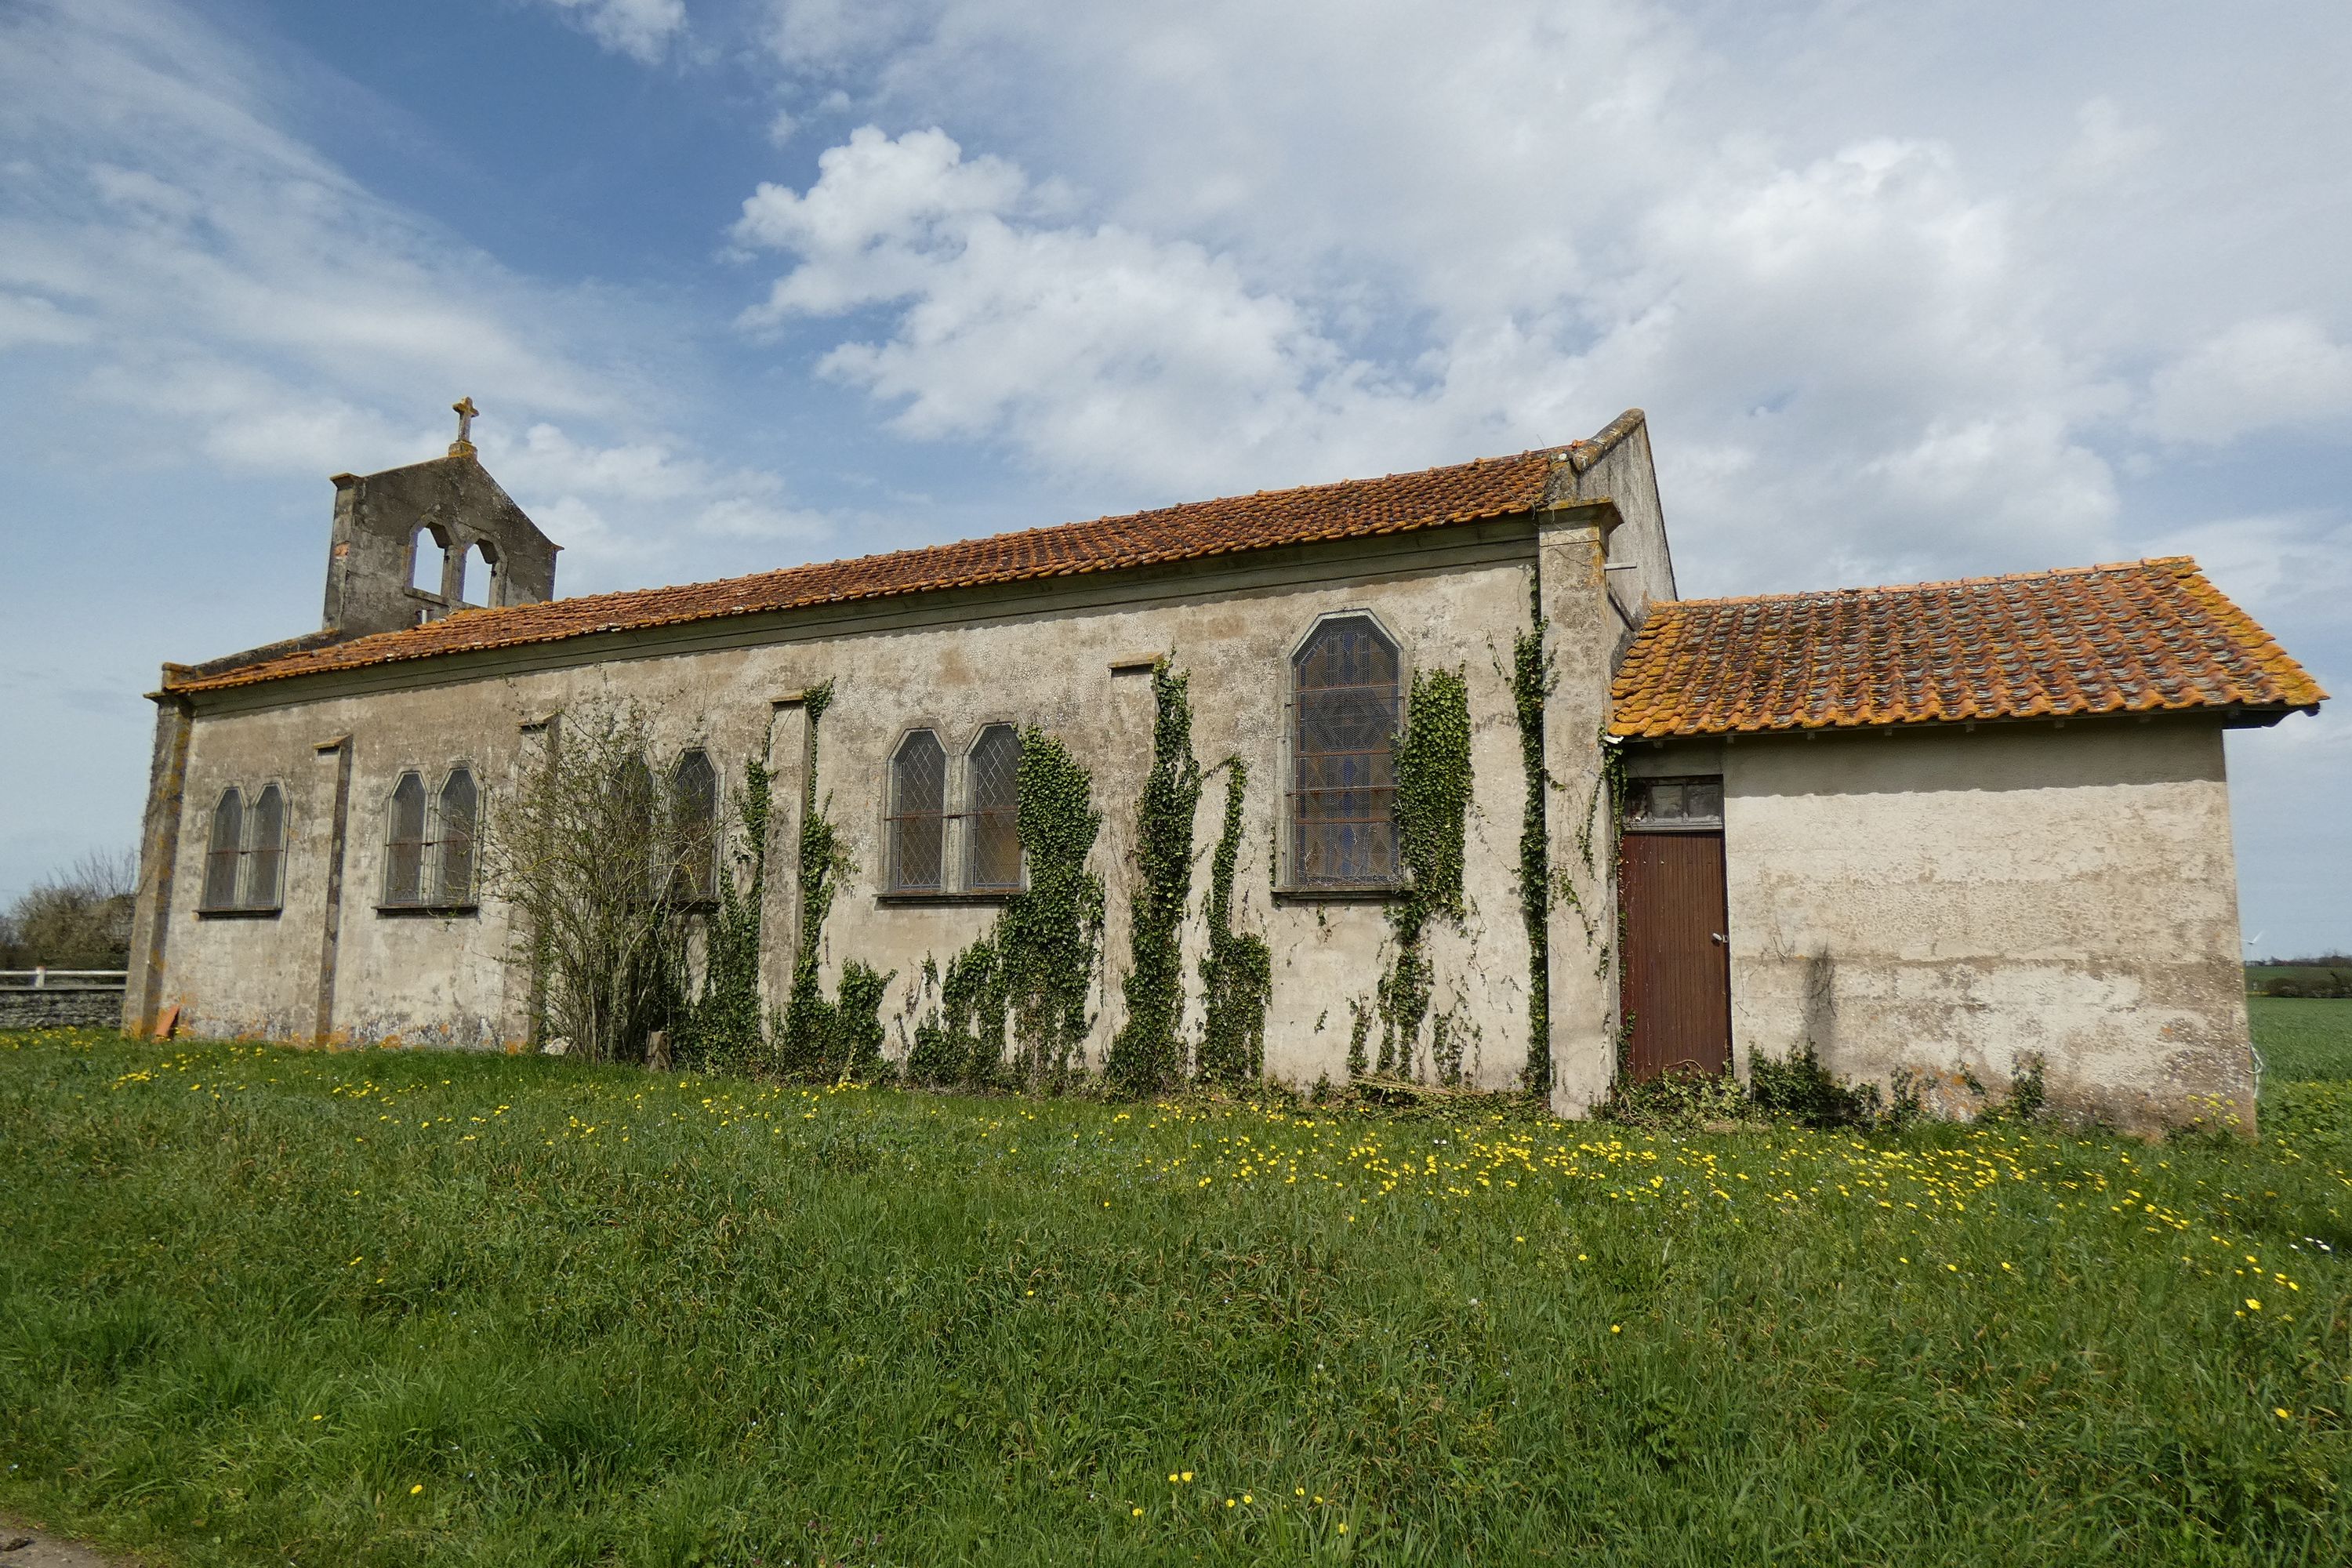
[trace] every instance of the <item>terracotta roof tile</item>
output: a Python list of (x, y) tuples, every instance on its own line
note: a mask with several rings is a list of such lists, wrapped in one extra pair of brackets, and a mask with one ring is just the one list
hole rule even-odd
[(1622, 437), (1622, 418), (1593, 441), (1391, 476), (1234, 497), (926, 548), (793, 568), (710, 583), (590, 595), (506, 608), (463, 610), (418, 626), (273, 657), (195, 679), (173, 679), (174, 691), (205, 691), (333, 670), (553, 641), (602, 632), (623, 631), (960, 587), (1081, 574), (1336, 539), (1396, 533), (1528, 511), (1543, 504), (1556, 468), (1574, 456)]
[(2188, 556), (2108, 565), (1891, 587), (1666, 603), (1654, 605), (1614, 679), (1611, 731), (1620, 737), (1666, 737), (2232, 707), (2279, 710), (2315, 707), (2326, 695), (2274, 640), (2209, 582)]

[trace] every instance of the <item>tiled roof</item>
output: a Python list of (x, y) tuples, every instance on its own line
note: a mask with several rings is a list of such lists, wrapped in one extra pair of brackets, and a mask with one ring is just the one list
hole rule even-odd
[(265, 658), (216, 673), (173, 679), (173, 691), (203, 691), (322, 672), (574, 637), (974, 585), (1074, 575), (1330, 540), (1395, 533), (1530, 511), (1543, 504), (1557, 467), (1586, 461), (1640, 425), (1639, 411), (1631, 411), (1591, 441), (1404, 474), (1246, 495), (919, 549), (798, 567), (711, 583), (589, 595), (505, 608), (462, 610), (422, 626)]
[(2092, 567), (1890, 587), (1664, 603), (1654, 606), (1613, 682), (1612, 733), (1622, 737), (1686, 736), (2234, 707), (2274, 710), (2313, 708), (2326, 695), (2268, 634), (2215, 588), (2187, 556)]

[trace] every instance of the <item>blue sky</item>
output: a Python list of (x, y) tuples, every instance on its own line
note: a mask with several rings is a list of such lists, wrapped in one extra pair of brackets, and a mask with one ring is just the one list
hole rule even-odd
[[(701, 578), (1251, 488), (1415, 467), (1575, 437), (1633, 404), (1649, 409), (1685, 591), (1698, 595), (1887, 582), (2191, 552), (2336, 691), (2352, 693), (2352, 11), (2339, 5), (1669, 4), (1648, 0), (1105, 6), (1071, 0), (408, 0), (397, 6), (262, 0), (0, 0), (0, 520), (11, 568), (0, 637), (0, 895), (136, 832), (157, 663), (204, 658), (316, 625), (333, 471), (383, 467), (438, 451), (457, 395), (476, 397), (485, 460), (565, 550), (566, 592)], [(2352, 725), (2335, 710), (2231, 740), (2245, 931), (2265, 952), (2352, 946)]]

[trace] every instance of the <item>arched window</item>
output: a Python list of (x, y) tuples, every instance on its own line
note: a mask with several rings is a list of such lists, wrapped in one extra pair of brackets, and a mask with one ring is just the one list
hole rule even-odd
[(387, 824), (387, 852), (383, 902), (390, 905), (416, 905), (425, 902), (425, 876), (427, 833), (426, 790), (419, 773), (410, 771), (401, 773), (391, 797)]
[(237, 907), (239, 873), (244, 828), (244, 808), (241, 792), (234, 786), (225, 789), (215, 806), (208, 846), (202, 904), (207, 910), (226, 910)]
[(674, 881), (674, 897), (691, 901), (709, 901), (718, 898), (718, 832), (719, 784), (716, 770), (705, 752), (696, 748), (682, 754), (673, 773), (672, 789), (677, 843), (677, 861)]
[(473, 599), (473, 577), (469, 566), (467, 601), (489, 606), (498, 603), (500, 562), (497, 547), (492, 542), (485, 540), (478, 542), (476, 547), (481, 556), (482, 569), (479, 599)]
[(943, 890), (946, 782), (946, 753), (936, 735), (926, 729), (911, 731), (900, 744), (892, 761), (887, 817), (888, 885), (892, 891), (935, 892)]
[(442, 592), (447, 542), (434, 526), (428, 524), (419, 528), (412, 538), (410, 584), (411, 589), (438, 596)]
[(652, 773), (642, 757), (629, 756), (620, 765), (616, 780), (614, 840), (608, 851), (622, 861), (623, 869), (630, 876), (644, 875), (643, 893), (650, 900), (658, 894), (664, 871), (664, 853), (658, 841), (656, 816), (657, 800)]
[(969, 803), (969, 887), (975, 891), (1018, 890), (1022, 879), (1022, 854), (1017, 824), (1020, 737), (1012, 724), (994, 724), (983, 728), (969, 753), (967, 771)]
[(1332, 618), (1318, 625), (1293, 660), (1294, 702), (1291, 880), (1301, 888), (1372, 888), (1391, 885), (1396, 878), (1393, 739), (1400, 726), (1398, 649), (1368, 615)]
[(477, 829), (479, 802), (478, 785), (468, 768), (460, 765), (450, 772), (439, 792), (435, 825), (435, 903), (449, 906), (467, 905), (474, 901)]
[(267, 784), (257, 797), (247, 824), (240, 892), (242, 906), (250, 909), (276, 909), (281, 905), (285, 830), (285, 801), (278, 784)]
[(488, 563), (486, 547), (479, 545), (462, 545), (457, 591), (457, 603), (467, 605), (484, 605), (488, 603), (488, 585), (490, 569)]

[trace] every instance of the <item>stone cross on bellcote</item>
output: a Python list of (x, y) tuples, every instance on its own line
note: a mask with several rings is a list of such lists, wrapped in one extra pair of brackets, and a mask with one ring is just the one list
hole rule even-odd
[(478, 411), (469, 395), (450, 405), (459, 419), (457, 437), (448, 448), (448, 455), (452, 457), (475, 455), (476, 449), (470, 439), (470, 426)]

